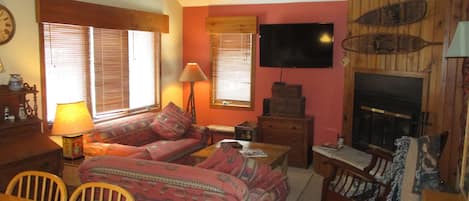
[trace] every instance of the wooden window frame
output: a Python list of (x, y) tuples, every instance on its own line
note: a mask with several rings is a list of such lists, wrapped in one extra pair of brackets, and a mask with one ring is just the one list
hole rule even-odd
[[(250, 78), (251, 81), (250, 86), (250, 101), (226, 100), (220, 99), (216, 99), (216, 94), (217, 82), (215, 74), (216, 74), (216, 68), (214, 60), (215, 54), (214, 56), (212, 37), (211, 35), (211, 49), (210, 53), (211, 57), (210, 62), (211, 60), (211, 74), (212, 82), (210, 90), (210, 104), (211, 108), (224, 109), (231, 109), (250, 110), (254, 110), (255, 96), (254, 98), (255, 92), (254, 94), (255, 86), (255, 59), (256, 51), (255, 53), (256, 47), (256, 34), (249, 33), (251, 34), (251, 64), (250, 69), (251, 67)], [(241, 34), (247, 34), (245, 33), (238, 33)], [(236, 34), (235, 32), (230, 34)]]
[[(155, 50), (155, 71), (158, 75), (155, 76), (155, 102), (160, 107), (151, 110), (161, 110), (161, 56), (161, 33), (169, 33), (169, 18), (167, 15), (128, 9), (114, 7), (95, 4), (76, 1), (62, 0), (36, 0), (36, 17), (39, 29), (41, 69), (40, 68), (41, 78), (41, 96), (43, 103), (41, 107), (43, 119), (47, 119), (47, 102), (45, 80), (44, 37), (43, 22), (89, 26), (100, 28), (131, 30), (150, 31), (155, 33), (155, 37), (159, 42)], [(43, 121), (44, 132), (48, 133), (50, 126), (47, 121)], [(113, 118), (130, 115), (124, 114)], [(129, 111), (131, 115), (134, 112)]]
[[(213, 108), (229, 109), (242, 110), (255, 110), (255, 75), (256, 59), (257, 29), (257, 16), (218, 16), (216, 17), (207, 17), (206, 22), (206, 29), (210, 34), (225, 33), (251, 33), (252, 40), (251, 53), (251, 72), (250, 101), (239, 101), (227, 100), (230, 102), (227, 104), (222, 101), (215, 100), (215, 96), (216, 80), (214, 79), (214, 75), (215, 69), (213, 59), (214, 59), (213, 50), (211, 46), (210, 55), (212, 77), (212, 83), (210, 89), (210, 107)], [(210, 45), (212, 46), (212, 39), (211, 40)]]

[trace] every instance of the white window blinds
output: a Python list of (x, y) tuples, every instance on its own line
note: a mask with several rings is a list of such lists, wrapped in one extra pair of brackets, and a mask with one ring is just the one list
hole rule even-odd
[(159, 82), (159, 49), (160, 35), (152, 32), (106, 29), (71, 25), (43, 23), (44, 51), (44, 57), (46, 71), (47, 117), (48, 121), (54, 121), (56, 103), (67, 103), (85, 100), (88, 104), (94, 118), (103, 118), (156, 108), (160, 107)]
[(45, 69), (47, 80), (46, 84), (47, 106), (48, 122), (54, 118), (57, 103), (65, 103), (74, 102), (82, 100), (89, 101), (87, 98), (89, 93), (88, 88), (89, 79), (88, 75), (89, 67), (89, 51), (88, 34), (89, 32), (87, 27), (70, 25), (45, 23), (43, 24), (44, 46), (44, 53)]
[(94, 44), (94, 77), (95, 100), (96, 112), (97, 114), (116, 110), (127, 109), (129, 108), (129, 76), (128, 43), (128, 36), (127, 31), (123, 30), (93, 28)]
[(228, 105), (234, 104), (237, 105), (248, 105), (251, 100), (252, 57), (253, 53), (253, 34), (249, 33), (220, 33), (211, 35), (212, 52), (213, 94), (215, 104)]

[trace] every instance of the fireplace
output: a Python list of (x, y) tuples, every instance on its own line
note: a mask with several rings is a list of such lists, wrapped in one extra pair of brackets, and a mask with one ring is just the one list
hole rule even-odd
[(423, 130), (421, 125), (425, 116), (421, 109), (422, 108), (423, 78), (379, 74), (356, 72), (355, 75), (353, 126), (352, 137), (352, 147), (362, 150), (367, 148), (370, 143), (390, 150), (394, 150), (394, 140), (402, 136), (410, 136), (417, 137), (422, 135)]

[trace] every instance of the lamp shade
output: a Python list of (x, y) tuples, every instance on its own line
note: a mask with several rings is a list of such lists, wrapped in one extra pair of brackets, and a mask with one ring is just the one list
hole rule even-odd
[(196, 63), (187, 63), (183, 71), (180, 76), (179, 80), (183, 82), (191, 81), (190, 82), (196, 81), (200, 81), (207, 80), (207, 78), (203, 71), (201, 70), (200, 66)]
[(57, 106), (55, 118), (51, 133), (53, 135), (71, 136), (76, 135), (80, 135), (86, 132), (91, 131), (94, 127), (93, 121), (87, 108), (85, 102), (81, 101), (79, 102), (70, 103), (62, 104), (57, 104)]
[(456, 31), (450, 46), (447, 53), (446, 57), (469, 57), (469, 21), (462, 21), (458, 23)]

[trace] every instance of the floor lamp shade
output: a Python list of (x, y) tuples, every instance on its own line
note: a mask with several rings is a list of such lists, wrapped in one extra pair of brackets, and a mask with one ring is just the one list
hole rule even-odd
[(94, 125), (91, 116), (87, 108), (86, 104), (82, 101), (78, 102), (62, 104), (57, 104), (57, 106), (55, 118), (51, 133), (53, 135), (59, 135), (63, 137), (63, 153), (65, 158), (73, 159), (77, 158), (81, 158), (83, 155), (83, 149), (82, 134), (86, 133), (94, 129)]
[(458, 23), (456, 31), (449, 48), (446, 57), (469, 57), (469, 21), (462, 21)]
[(202, 81), (207, 80), (207, 78), (203, 71), (201, 70), (200, 66), (196, 63), (187, 63), (183, 71), (180, 76), (179, 80), (182, 82)]
[(194, 90), (194, 82), (197, 81), (203, 81), (208, 79), (197, 63), (187, 63), (183, 71), (180, 76), (179, 80), (182, 82), (190, 82), (190, 93), (187, 104), (186, 109), (187, 112), (191, 112), (192, 118), (192, 123), (196, 123), (195, 99)]

